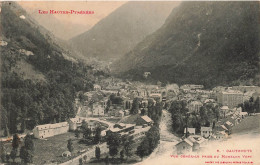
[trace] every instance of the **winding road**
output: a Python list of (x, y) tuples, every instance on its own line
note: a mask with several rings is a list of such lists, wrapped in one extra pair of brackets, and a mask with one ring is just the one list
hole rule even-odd
[(136, 164), (137, 165), (163, 164), (166, 164), (163, 162), (167, 162), (166, 159), (172, 159), (170, 156), (170, 155), (175, 153), (175, 147), (174, 147), (180, 140), (180, 139), (171, 133), (171, 114), (165, 110), (163, 110), (163, 112), (160, 125), (160, 144), (158, 144), (158, 146), (153, 152), (150, 156), (141, 162)]

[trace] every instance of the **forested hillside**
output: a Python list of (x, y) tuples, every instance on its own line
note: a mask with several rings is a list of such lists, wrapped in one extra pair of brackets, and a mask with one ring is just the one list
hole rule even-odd
[(73, 104), (77, 91), (88, 91), (92, 89), (94, 81), (93, 68), (75, 60), (69, 60), (66, 55), (69, 51), (63, 49), (55, 43), (55, 38), (49, 32), (39, 25), (18, 5), (14, 2), (3, 2), (1, 8), (1, 23), (0, 27), (2, 31), (1, 38), (1, 96), (1, 130), (4, 130), (5, 134), (11, 133), (22, 132), (26, 129), (32, 129), (35, 125), (48, 123), (52, 123), (64, 121), (71, 117), (75, 117), (75, 108)]
[(183, 2), (180, 6), (174, 9), (162, 27), (154, 33), (146, 38), (120, 60), (114, 63), (113, 71), (122, 73), (121, 76), (138, 80), (143, 80), (143, 72), (151, 72), (151, 80), (166, 82), (173, 82), (181, 84), (188, 83), (202, 84), (208, 87), (213, 87), (217, 85), (237, 85), (241, 84), (250, 85), (259, 85), (259, 16), (259, 2)]
[(162, 26), (165, 20), (168, 16), (173, 8), (177, 6), (180, 2), (128, 2), (123, 5), (101, 20), (93, 27), (89, 30), (71, 39), (70, 42), (77, 50), (87, 57), (94, 57), (106, 61), (112, 61), (121, 57), (126, 53), (132, 49), (133, 49), (135, 45), (141, 41), (148, 35), (152, 33)]

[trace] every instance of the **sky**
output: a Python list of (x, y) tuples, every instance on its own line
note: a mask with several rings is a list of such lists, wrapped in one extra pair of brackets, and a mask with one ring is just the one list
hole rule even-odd
[(72, 23), (77, 24), (81, 24), (87, 26), (92, 26), (108, 15), (116, 9), (125, 3), (127, 2), (125, 1), (112, 1), (108, 2), (100, 1), (90, 1), (92, 2), (82, 1), (73, 2), (71, 1), (66, 2), (56, 1), (49, 1), (41, 2), (43, 1), (38, 2), (34, 1), (35, 2), (29, 1), (31, 2), (25, 1), (22, 1), (18, 2), (21, 6), (32, 14), (39, 14), (37, 10), (48, 10), (46, 11), (52, 10), (65, 11), (70, 10), (81, 11), (79, 10), (87, 11), (85, 10), (94, 11), (94, 14), (89, 14), (91, 15), (85, 14), (80, 15), (60, 14), (55, 14), (54, 16), (61, 21), (69, 22)]

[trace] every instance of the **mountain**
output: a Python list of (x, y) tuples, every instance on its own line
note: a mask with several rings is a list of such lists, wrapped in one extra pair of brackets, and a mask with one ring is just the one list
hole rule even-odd
[(203, 84), (207, 87), (212, 87), (216, 85), (226, 85), (244, 83), (248, 85), (259, 83), (259, 17), (259, 2), (183, 2), (180, 6), (174, 9), (160, 29), (148, 36), (133, 49), (120, 59), (113, 64), (112, 71), (124, 77), (131, 78), (138, 80), (146, 80), (142, 77), (144, 72), (151, 72), (149, 80), (159, 80), (163, 82), (174, 82), (182, 84), (187, 83)]
[(100, 59), (109, 61), (120, 57), (132, 49), (138, 42), (142, 41), (145, 37), (153, 32), (159, 28), (164, 22), (167, 17), (170, 13), (173, 8), (179, 4), (179, 2), (128, 2), (117, 9), (99, 22), (92, 28), (90, 30), (71, 39), (70, 42), (76, 49), (86, 56), (99, 58)]
[(88, 91), (93, 89), (94, 77), (94, 69), (85, 65), (80, 61), (74, 59), (68, 56), (70, 52), (57, 44), (57, 41), (53, 34), (41, 26), (15, 2), (3, 2), (0, 4), (1, 10), (0, 24), (1, 34), (0, 51), (1, 59), (1, 102), (0, 106), (1, 118), (0, 131), (4, 130), (6, 135), (24, 131), (27, 129), (32, 129), (35, 125), (42, 124), (66, 121), (67, 119), (75, 116), (76, 110), (74, 106), (74, 101), (76, 97), (76, 93), (80, 91)]
[(80, 34), (90, 29), (91, 25), (87, 26), (79, 24), (74, 24), (70, 22), (62, 21), (61, 21), (54, 16), (50, 14), (35, 14), (35, 11), (31, 10), (29, 11), (27, 11), (38, 23), (51, 32), (60, 39), (67, 40)]

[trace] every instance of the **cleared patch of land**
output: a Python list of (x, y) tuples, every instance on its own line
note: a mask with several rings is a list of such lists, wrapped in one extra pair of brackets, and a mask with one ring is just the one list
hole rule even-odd
[[(85, 151), (89, 150), (95, 146), (91, 145), (87, 146), (86, 144), (79, 144), (80, 138), (78, 139), (76, 138), (74, 133), (70, 132), (63, 134), (44, 139), (33, 139), (35, 146), (34, 156), (33, 161), (34, 164), (44, 164), (57, 163), (61, 163), (69, 160), (71, 158), (63, 157), (62, 158), (62, 153), (66, 151), (68, 151), (67, 146), (68, 140), (71, 139), (73, 140), (73, 144), (74, 150), (71, 157), (75, 157), (81, 154), (80, 151)], [(10, 152), (12, 147), (11, 148), (12, 143), (8, 143), (4, 146), (6, 147), (8, 152)], [(16, 157), (16, 162), (21, 162), (20, 158), (19, 157), (19, 152), (18, 155), (17, 159)], [(23, 143), (20, 144), (23, 145)]]
[(240, 133), (247, 132), (252, 130), (257, 131), (260, 133), (260, 115), (258, 114), (259, 115), (249, 116), (248, 116), (243, 119), (242, 119), (241, 123), (240, 123), (237, 125), (233, 127), (232, 132), (233, 133)]

